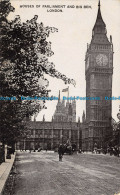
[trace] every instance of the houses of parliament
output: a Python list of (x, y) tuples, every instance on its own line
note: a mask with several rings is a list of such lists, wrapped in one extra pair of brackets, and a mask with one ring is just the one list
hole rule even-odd
[(18, 149), (22, 147), (23, 148), (29, 149), (30, 147), (34, 149), (40, 147), (44, 149), (53, 149), (57, 148), (60, 143), (69, 143), (75, 147), (76, 150), (81, 149), (85, 151), (93, 151), (95, 144), (97, 148), (106, 147), (107, 139), (111, 136), (112, 132), (111, 123), (112, 102), (105, 100), (106, 96), (112, 97), (112, 85), (113, 63), (113, 49), (112, 36), (110, 36), (110, 40), (108, 39), (107, 34), (106, 25), (102, 17), (100, 0), (98, 6), (98, 11), (96, 21), (94, 26), (92, 30), (92, 36), (90, 44), (87, 44), (87, 49), (85, 57), (85, 67), (86, 89), (86, 97), (100, 97), (100, 100), (92, 100), (86, 101), (86, 117), (83, 111), (82, 121), (80, 121), (80, 117), (76, 123), (76, 101), (67, 101), (60, 100), (60, 92), (55, 112), (52, 118), (51, 122), (46, 122), (44, 116), (42, 121), (28, 121), (27, 124), (28, 130), (26, 138), (18, 141), (17, 146)]

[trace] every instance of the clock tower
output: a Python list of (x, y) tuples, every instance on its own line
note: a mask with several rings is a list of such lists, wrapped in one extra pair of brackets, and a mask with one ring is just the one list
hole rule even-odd
[(86, 119), (87, 127), (84, 139), (84, 144), (87, 150), (92, 151), (95, 147), (100, 148), (105, 148), (107, 144), (107, 140), (108, 140), (111, 134), (111, 118), (112, 104), (111, 100), (106, 100), (105, 98), (106, 96), (111, 97), (112, 95), (112, 85), (113, 63), (113, 49), (112, 38), (110, 35), (110, 41), (108, 40), (107, 35), (106, 26), (102, 18), (100, 6), (100, 2), (99, 0), (98, 8), (98, 12), (96, 21), (92, 31), (92, 38), (91, 43), (87, 46), (87, 50), (85, 58), (85, 65), (86, 87), (86, 97), (94, 97), (92, 98), (98, 97), (98, 99), (94, 100), (86, 100)]

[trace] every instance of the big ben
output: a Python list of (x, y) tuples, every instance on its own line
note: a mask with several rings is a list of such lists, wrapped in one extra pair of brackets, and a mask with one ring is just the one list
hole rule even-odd
[(100, 0), (98, 4), (98, 9), (97, 18), (94, 26), (92, 32), (92, 37), (91, 41), (89, 45), (87, 45), (87, 50), (85, 58), (85, 65), (86, 87), (86, 97), (99, 97), (99, 99), (97, 100), (86, 100), (86, 114), (87, 132), (85, 141), (87, 146), (86, 149), (90, 151), (92, 151), (93, 150), (95, 145), (99, 148), (103, 148), (107, 142), (111, 134), (111, 122), (112, 102), (105, 99), (106, 96), (111, 97), (112, 95), (112, 85), (113, 63), (113, 51), (112, 36), (110, 36), (110, 40), (108, 39), (107, 34), (106, 26), (103, 20), (101, 12), (101, 9)]

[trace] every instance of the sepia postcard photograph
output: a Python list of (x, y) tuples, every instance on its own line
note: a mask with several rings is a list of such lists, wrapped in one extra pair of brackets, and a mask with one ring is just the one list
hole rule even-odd
[(120, 195), (120, 0), (0, 0), (0, 195), (107, 195)]

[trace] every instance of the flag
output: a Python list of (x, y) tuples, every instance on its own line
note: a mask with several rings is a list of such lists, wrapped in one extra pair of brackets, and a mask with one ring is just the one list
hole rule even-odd
[(61, 91), (63, 92), (68, 92), (68, 88), (66, 88)]

